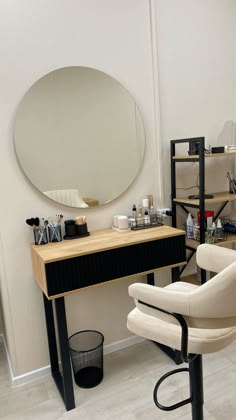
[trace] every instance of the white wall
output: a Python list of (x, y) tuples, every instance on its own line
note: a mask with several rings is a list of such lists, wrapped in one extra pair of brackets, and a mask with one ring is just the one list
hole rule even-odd
[[(227, 120), (236, 120), (236, 53), (233, 45), (236, 34), (235, 18), (236, 14), (236, 2), (232, 0), (177, 0), (156, 0), (158, 58), (160, 90), (162, 143), (164, 157), (169, 160), (170, 150), (169, 143), (171, 139), (175, 139), (189, 137), (206, 136), (206, 146), (217, 144), (217, 138)], [(167, 165), (164, 169), (164, 188), (166, 201), (169, 202), (170, 186), (170, 171)]]
[[(76, 216), (82, 212), (55, 205), (35, 189), (24, 176), (16, 159), (13, 146), (13, 132), (14, 118), (19, 102), (26, 91), (36, 80), (56, 68), (79, 65), (97, 68), (111, 75), (127, 88), (135, 100), (142, 114), (146, 130), (147, 149), (143, 168), (133, 185), (124, 195), (112, 203), (101, 208), (87, 210), (89, 230), (94, 230), (111, 226), (111, 219), (114, 214), (128, 214), (133, 203), (138, 204), (148, 194), (154, 194), (155, 206), (160, 205), (161, 193), (161, 181), (159, 175), (157, 136), (158, 128), (154, 105), (155, 77), (153, 80), (149, 4), (146, 0), (52, 0), (2, 0), (0, 4), (0, 36), (1, 48), (0, 89), (1, 93), (0, 104), (1, 125), (0, 134), (0, 166), (1, 170), (0, 185), (1, 194), (0, 219), (0, 270), (2, 298), (8, 346), (14, 375), (20, 375), (48, 364), (48, 354), (41, 292), (32, 277), (30, 253), (30, 244), (32, 240), (32, 232), (25, 222), (26, 218), (38, 215), (44, 217), (64, 212), (65, 218)], [(77, 295), (66, 298), (69, 334), (84, 328), (94, 328), (104, 332), (106, 344), (129, 337), (126, 327), (126, 315), (134, 303), (127, 296), (128, 281), (123, 281), (116, 284), (88, 290)]]
[(2, 310), (1, 295), (0, 298), (0, 335), (3, 334), (4, 329), (3, 318)]
[[(170, 140), (189, 137), (205, 136), (207, 145), (217, 145), (217, 139), (226, 121), (231, 120), (236, 121), (236, 54), (234, 43), (236, 32), (235, 20), (236, 16), (236, 2), (232, 0), (156, 0), (157, 42), (160, 94), (161, 124), (162, 150), (164, 161), (170, 161)], [(207, 161), (207, 180), (206, 184), (207, 192), (213, 192), (227, 190), (228, 184), (226, 177), (226, 172), (231, 166), (230, 160), (220, 159), (216, 162), (211, 159)], [(178, 164), (179, 187), (189, 187), (196, 184), (198, 173), (198, 164)], [(165, 205), (170, 206), (170, 165), (163, 165), (163, 174), (165, 197)], [(188, 190), (186, 191), (177, 191), (179, 195), (197, 194), (197, 190)], [(192, 269), (196, 269), (193, 264)]]

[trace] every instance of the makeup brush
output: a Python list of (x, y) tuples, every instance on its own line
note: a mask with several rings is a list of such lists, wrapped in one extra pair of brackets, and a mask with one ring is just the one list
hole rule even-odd
[(40, 223), (39, 217), (37, 217), (34, 219), (34, 223), (36, 227), (37, 226), (38, 227)]

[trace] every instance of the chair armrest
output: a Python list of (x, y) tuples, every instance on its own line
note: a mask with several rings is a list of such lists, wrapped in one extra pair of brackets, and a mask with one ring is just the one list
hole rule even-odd
[(222, 247), (214, 245), (208, 244), (202, 244), (197, 248), (196, 259), (198, 266), (208, 271), (212, 271), (213, 272), (218, 273), (224, 269), (232, 263), (236, 261), (236, 251)]
[(160, 308), (168, 311), (183, 315), (189, 315), (189, 300), (190, 292), (184, 292), (169, 290), (165, 288), (158, 287), (141, 283), (134, 283), (128, 287), (129, 296), (133, 297), (135, 300), (139, 300), (149, 304)]

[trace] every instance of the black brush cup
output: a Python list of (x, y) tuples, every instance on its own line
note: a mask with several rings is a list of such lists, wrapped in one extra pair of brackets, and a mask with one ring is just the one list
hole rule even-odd
[(47, 228), (45, 227), (41, 227), (43, 228), (35, 228), (33, 229), (34, 235), (35, 244), (38, 245), (43, 245), (48, 243), (48, 239)]
[(66, 237), (73, 237), (77, 235), (77, 232), (75, 222), (74, 220), (68, 220), (66, 221), (65, 222), (65, 233)]
[(49, 238), (49, 242), (57, 242), (62, 241), (61, 226), (59, 225), (55, 225), (57, 226), (49, 226), (48, 229)]
[(77, 235), (84, 235), (88, 233), (87, 227), (87, 223), (83, 223), (85, 224), (77, 224), (76, 227), (77, 231)]

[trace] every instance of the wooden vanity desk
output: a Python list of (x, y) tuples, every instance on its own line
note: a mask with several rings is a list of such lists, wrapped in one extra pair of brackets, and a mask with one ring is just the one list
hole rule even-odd
[[(34, 277), (43, 293), (51, 369), (52, 375), (67, 409), (75, 408), (72, 375), (71, 371), (64, 297), (69, 294), (76, 293), (85, 288), (125, 278), (136, 277), (140, 275), (147, 275), (148, 284), (154, 284), (154, 272), (167, 267), (172, 268), (172, 272), (177, 276), (179, 266), (186, 264), (185, 241), (185, 232), (169, 226), (161, 226), (152, 228), (122, 233), (114, 232), (111, 228), (94, 232), (88, 237), (47, 244), (42, 246), (31, 245), (33, 273)], [(53, 301), (55, 306), (55, 314), (58, 330), (58, 344), (60, 348), (61, 357), (62, 375), (59, 369), (53, 309)]]

